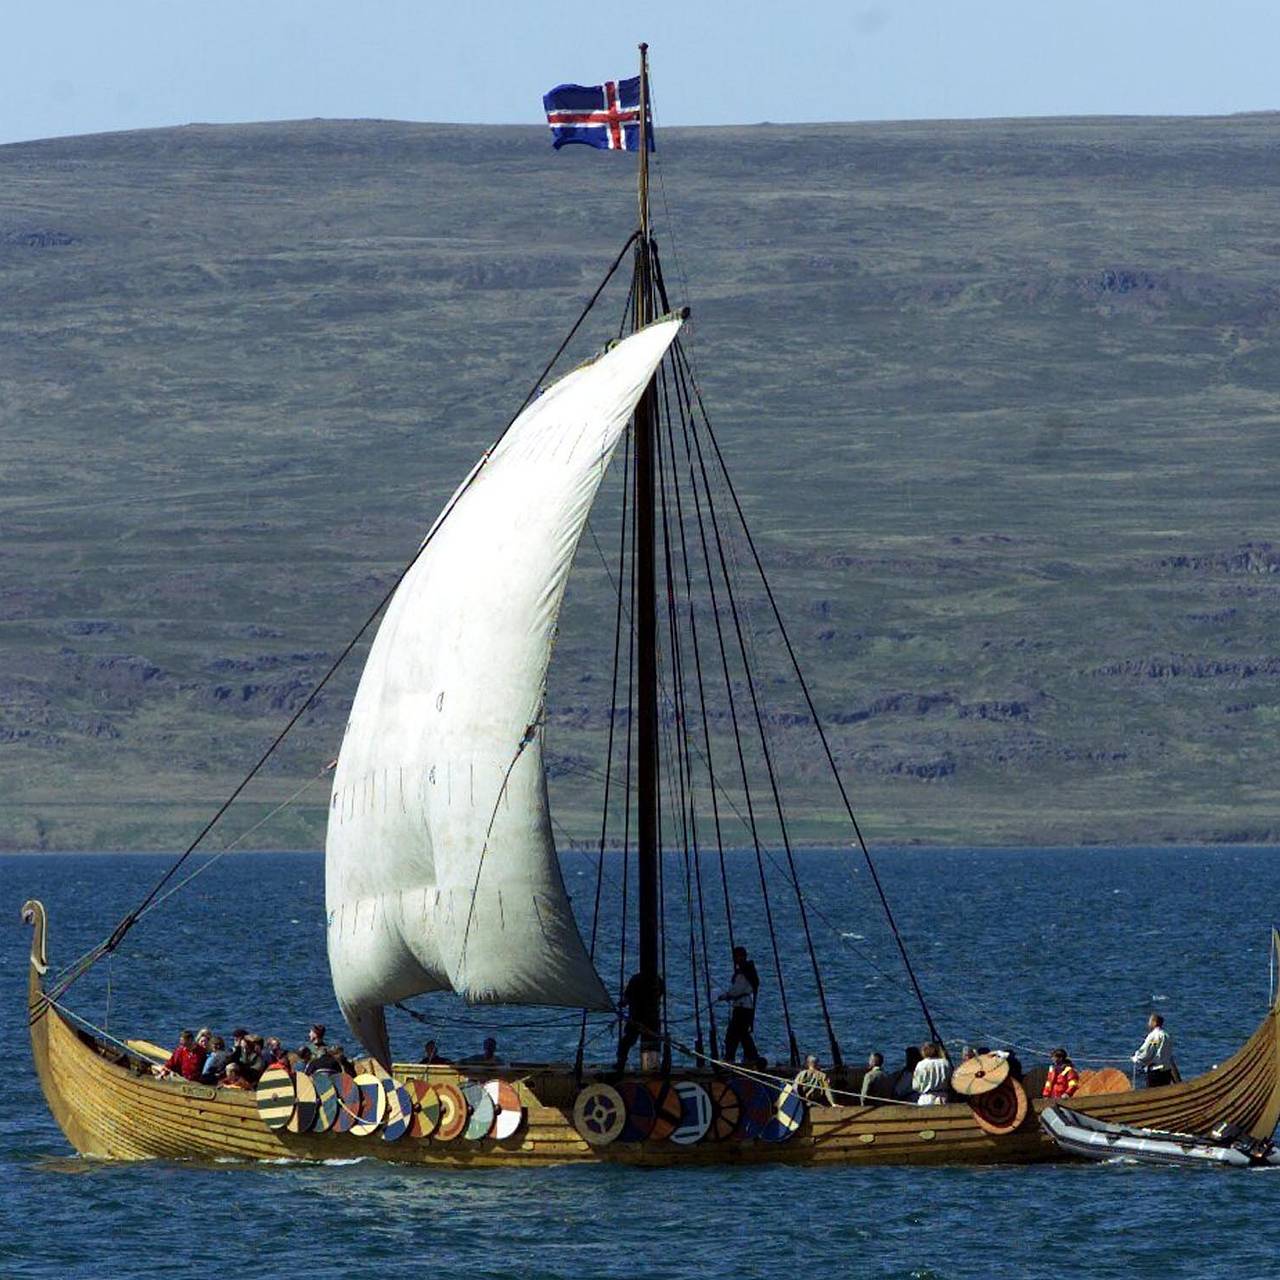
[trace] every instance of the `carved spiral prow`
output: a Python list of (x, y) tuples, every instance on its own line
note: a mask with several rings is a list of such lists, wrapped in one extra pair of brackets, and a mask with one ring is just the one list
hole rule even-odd
[(43, 903), (38, 900), (33, 899), (25, 901), (21, 909), (21, 920), (33, 927), (33, 933), (30, 957), (31, 965), (40, 976), (44, 976), (48, 969), (46, 948), (47, 938), (47, 914)]

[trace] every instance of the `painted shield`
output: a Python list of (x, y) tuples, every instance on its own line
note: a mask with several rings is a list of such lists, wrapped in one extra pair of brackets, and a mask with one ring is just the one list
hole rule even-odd
[(468, 1106), (469, 1116), (463, 1132), (464, 1140), (479, 1141), (487, 1136), (496, 1119), (496, 1109), (493, 1099), (487, 1091), (483, 1083), (473, 1081), (462, 1084), (462, 1092)]
[(524, 1121), (525, 1111), (518, 1092), (514, 1086), (507, 1081), (491, 1080), (485, 1084), (484, 1088), (494, 1103), (496, 1113), (490, 1136), (497, 1140), (509, 1138), (518, 1132)]
[(332, 1129), (338, 1114), (339, 1108), (335, 1077), (331, 1072), (317, 1071), (310, 1078), (315, 1088), (317, 1109), (312, 1128), (313, 1132), (322, 1133)]
[(746, 1077), (740, 1077), (734, 1080), (734, 1086), (741, 1101), (741, 1112), (735, 1137), (741, 1139), (759, 1137), (763, 1129), (773, 1117), (775, 1096), (773, 1091), (756, 1081)]
[(386, 1092), (382, 1078), (371, 1073), (355, 1076), (355, 1085), (359, 1091), (359, 1115), (349, 1128), (354, 1136), (367, 1136), (375, 1131), (382, 1122), (386, 1111)]
[(1126, 1074), (1112, 1067), (1108, 1067), (1093, 1071), (1081, 1071), (1080, 1076), (1081, 1081), (1076, 1096), (1087, 1096), (1107, 1093), (1126, 1092), (1132, 1088), (1131, 1080)]
[(413, 1118), (414, 1101), (413, 1096), (405, 1085), (393, 1080), (387, 1080), (384, 1085), (386, 1097), (386, 1113), (381, 1137), (386, 1141), (398, 1141), (409, 1133)]
[(670, 1080), (655, 1080), (648, 1082), (647, 1086), (654, 1099), (655, 1115), (654, 1125), (650, 1135), (651, 1140), (658, 1141), (668, 1139), (680, 1125), (683, 1117), (683, 1107), (682, 1102)]
[(727, 1080), (713, 1080), (707, 1088), (714, 1107), (714, 1114), (709, 1135), (713, 1140), (722, 1141), (732, 1137), (738, 1128), (743, 1111), (741, 1099), (732, 1082)]
[(626, 1119), (618, 1140), (629, 1142), (643, 1141), (652, 1135), (657, 1113), (653, 1094), (649, 1090), (645, 1082), (638, 1080), (623, 1080), (616, 1087), (625, 1105)]
[(951, 1087), (954, 1092), (964, 1097), (977, 1097), (997, 1089), (1009, 1075), (1009, 1064), (1007, 1058), (995, 1053), (988, 1052), (974, 1057), (956, 1067), (951, 1078)]
[(332, 1130), (337, 1133), (347, 1133), (360, 1117), (361, 1093), (354, 1079), (344, 1071), (333, 1076), (337, 1100), (337, 1113), (332, 1125)]
[(587, 1086), (578, 1093), (574, 1106), (574, 1124), (579, 1134), (592, 1146), (606, 1146), (619, 1137), (626, 1119), (626, 1107), (618, 1091), (608, 1084), (596, 1083)]
[(675, 1091), (681, 1103), (682, 1112), (680, 1123), (670, 1136), (670, 1141), (680, 1145), (691, 1145), (701, 1140), (707, 1133), (711, 1125), (714, 1112), (709, 1094), (700, 1084), (690, 1081), (683, 1081), (675, 1085)]
[(312, 1078), (303, 1073), (298, 1073), (294, 1079), (296, 1101), (295, 1110), (287, 1125), (289, 1131), (295, 1133), (305, 1133), (311, 1130), (316, 1120), (318, 1110), (316, 1089)]
[(435, 1086), (440, 1106), (440, 1114), (434, 1137), (436, 1141), (450, 1142), (458, 1138), (464, 1131), (468, 1118), (467, 1103), (461, 1091), (454, 1084), (442, 1083)]
[(256, 1100), (260, 1117), (269, 1128), (275, 1130), (284, 1129), (294, 1113), (296, 1096), (293, 1080), (288, 1070), (282, 1067), (272, 1067), (263, 1072), (256, 1089)]
[(428, 1138), (436, 1131), (441, 1115), (441, 1103), (436, 1088), (424, 1080), (414, 1080), (409, 1086), (414, 1102), (413, 1113), (409, 1131), (409, 1135), (414, 1138)]
[(1020, 1083), (1011, 1077), (1006, 1079), (998, 1089), (969, 1100), (975, 1122), (987, 1133), (998, 1136), (1013, 1132), (1025, 1122), (1029, 1111), (1029, 1100)]
[(806, 1112), (806, 1105), (795, 1089), (794, 1085), (789, 1083), (777, 1093), (771, 1116), (760, 1132), (760, 1137), (766, 1141), (778, 1143), (787, 1141), (793, 1137), (803, 1122)]

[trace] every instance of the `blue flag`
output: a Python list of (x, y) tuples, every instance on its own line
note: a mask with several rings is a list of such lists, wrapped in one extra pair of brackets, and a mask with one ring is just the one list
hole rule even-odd
[[(640, 131), (640, 76), (593, 86), (562, 84), (545, 94), (543, 101), (556, 150), (569, 143), (579, 143), (602, 149), (638, 151)], [(651, 121), (647, 131), (649, 151), (654, 149)]]

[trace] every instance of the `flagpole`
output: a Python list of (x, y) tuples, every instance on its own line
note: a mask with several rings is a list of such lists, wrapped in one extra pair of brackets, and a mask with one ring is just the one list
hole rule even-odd
[(649, 217), (648, 115), (649, 97), (647, 43), (640, 43), (639, 48), (640, 56), (639, 143), (638, 195), (641, 242), (644, 247), (646, 259), (648, 255)]

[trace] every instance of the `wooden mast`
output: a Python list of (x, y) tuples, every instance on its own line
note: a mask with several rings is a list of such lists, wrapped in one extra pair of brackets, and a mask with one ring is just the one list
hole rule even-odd
[[(640, 975), (644, 994), (631, 1011), (644, 1030), (641, 1041), (642, 1062), (660, 1047), (661, 919), (658, 814), (659, 749), (658, 738), (655, 519), (655, 399), (652, 381), (638, 404), (634, 421), (636, 542), (635, 547), (635, 615), (637, 660), (637, 897)], [(635, 261), (634, 328), (638, 330), (653, 320), (652, 287), (649, 241), (648, 143), (648, 75), (647, 44), (640, 44), (640, 98), (638, 187), (639, 231)]]

